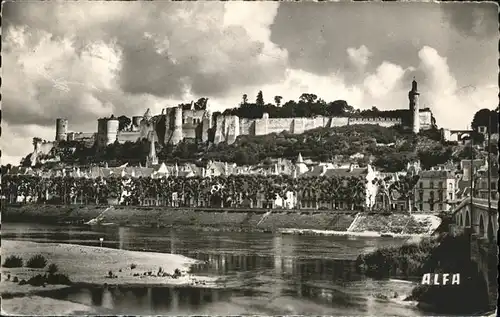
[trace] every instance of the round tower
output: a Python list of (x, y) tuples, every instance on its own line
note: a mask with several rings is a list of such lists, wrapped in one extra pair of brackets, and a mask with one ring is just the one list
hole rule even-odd
[(62, 141), (67, 139), (68, 125), (68, 119), (58, 118), (56, 120), (56, 135), (55, 140), (58, 141)]
[(411, 124), (412, 132), (415, 134), (419, 133), (420, 129), (419, 107), (419, 95), (420, 95), (418, 91), (417, 83), (414, 78), (412, 82), (412, 88), (409, 93), (409, 106), (412, 120), (411, 118)]
[(143, 118), (143, 116), (133, 116), (132, 119), (132, 125), (135, 127), (139, 127), (140, 125), (140, 123)]
[(106, 125), (106, 145), (108, 145), (114, 143), (117, 139), (118, 131), (119, 127), (119, 123), (118, 119), (113, 116), (107, 120)]
[(174, 109), (174, 120), (172, 133), (171, 142), (173, 144), (178, 144), (183, 138), (183, 131), (182, 127), (183, 121), (183, 113), (182, 108), (183, 107), (179, 106)]

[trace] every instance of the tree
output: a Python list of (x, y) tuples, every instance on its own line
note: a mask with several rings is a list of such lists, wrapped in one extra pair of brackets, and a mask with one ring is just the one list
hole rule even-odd
[(275, 103), (277, 107), (280, 107), (282, 98), (284, 97), (280, 96), (275, 96), (274, 99)]
[(194, 109), (197, 110), (206, 110), (207, 108), (208, 98), (203, 98), (205, 97), (198, 99), (199, 100), (194, 103)]
[(126, 129), (131, 123), (132, 122), (131, 119), (126, 116), (123, 115), (118, 117), (119, 125), (119, 131), (122, 131)]
[(328, 115), (335, 116), (339, 116), (347, 114), (345, 113), (350, 113), (354, 111), (353, 107), (349, 106), (346, 101), (342, 100), (337, 100), (327, 104), (326, 110)]
[(264, 102), (263, 95), (262, 91), (259, 91), (256, 98), (256, 105), (259, 106), (263, 107), (264, 106)]
[(310, 104), (314, 103), (318, 98), (318, 96), (314, 94), (306, 93), (304, 93), (300, 96), (299, 101)]
[(499, 118), (498, 113), (499, 112), (484, 108), (476, 112), (471, 123), (471, 126), (472, 130), (477, 132), (479, 126), (484, 126), (488, 129), (491, 121), (491, 126), (492, 130), (491, 133), (498, 133), (498, 122)]
[(396, 191), (402, 199), (406, 200), (410, 214), (412, 211), (412, 204), (414, 203), (413, 199), (414, 193), (414, 189), (419, 180), (419, 176), (408, 176), (400, 177), (400, 179), (391, 185), (391, 189)]

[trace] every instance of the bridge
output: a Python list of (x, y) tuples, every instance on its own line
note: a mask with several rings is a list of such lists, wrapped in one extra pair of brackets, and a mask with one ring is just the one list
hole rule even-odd
[(473, 198), (472, 203), (469, 196), (457, 205), (453, 213), (454, 223), (450, 227), (450, 231), (455, 232), (465, 232), (468, 236), (470, 244), (469, 254), (471, 260), (477, 264), (479, 273), (483, 276), (489, 296), (489, 303), (492, 309), (496, 308), (498, 289), (497, 273), (498, 257), (497, 241), (498, 221), (498, 200), (491, 200), (491, 207), (488, 206), (488, 199)]
[(464, 140), (466, 137), (470, 137), (470, 136), (473, 131), (471, 130), (451, 130), (446, 129), (442, 130), (442, 135), (445, 140), (450, 141), (456, 141), (460, 142)]

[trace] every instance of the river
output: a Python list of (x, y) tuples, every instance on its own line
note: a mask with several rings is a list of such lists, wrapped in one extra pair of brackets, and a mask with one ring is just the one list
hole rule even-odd
[(164, 315), (237, 315), (241, 314), (280, 315), (405, 316), (422, 316), (426, 314), (413, 306), (396, 299), (384, 299), (377, 296), (381, 294), (390, 297), (409, 294), (415, 284), (399, 280), (378, 281), (365, 278), (356, 274), (353, 260), (360, 254), (382, 246), (401, 245), (405, 239), (329, 236), (285, 235), (269, 233), (206, 232), (183, 229), (166, 229), (111, 227), (88, 227), (64, 225), (49, 225), (18, 223), (2, 223), (2, 238), (43, 242), (55, 242), (99, 246), (102, 237), (104, 247), (132, 250), (142, 250), (180, 254), (207, 262), (192, 269), (199, 275), (219, 276), (223, 281), (225, 288), (215, 289), (196, 287), (103, 287), (70, 289), (52, 292), (45, 296), (106, 308), (114, 314), (141, 315), (155, 314)]

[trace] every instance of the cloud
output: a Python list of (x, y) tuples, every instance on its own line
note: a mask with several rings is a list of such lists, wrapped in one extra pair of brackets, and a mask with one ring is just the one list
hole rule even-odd
[(55, 136), (55, 130), (51, 127), (41, 127), (37, 125), (29, 124), (22, 126), (13, 126), (5, 122), (2, 122), (2, 136), (0, 139), (0, 148), (2, 149), (1, 162), (2, 165), (11, 164), (18, 165), (23, 158), (32, 151), (32, 142), (34, 135), (43, 139), (53, 139)]
[(443, 19), (459, 32), (466, 36), (470, 36), (482, 38), (487, 38), (491, 36), (498, 36), (498, 4), (491, 2), (485, 2), (481, 3), (461, 3), (460, 6), (443, 3), (441, 5), (444, 15)]
[[(282, 77), (286, 68), (286, 52), (270, 42), (269, 25), (273, 21), (278, 3), (245, 3), (246, 12), (257, 19), (230, 19), (226, 17), (241, 17), (238, 6), (230, 3), (169, 3), (165, 2), (145, 3), (85, 3), (56, 2), (52, 3), (6, 3), (7, 32), (5, 40), (5, 77), (15, 79), (6, 82), (6, 95), (11, 97), (4, 101), (9, 108), (6, 118), (15, 118), (19, 112), (28, 114), (11, 123), (17, 124), (26, 119), (45, 125), (56, 116), (73, 116), (84, 120), (111, 111), (104, 106), (104, 98), (126, 100), (147, 95), (163, 98), (167, 107), (169, 100), (178, 100), (189, 94), (200, 96), (222, 96), (229, 91), (241, 86), (263, 84)], [(114, 110), (128, 111), (132, 109), (125, 104), (114, 105)], [(23, 97), (17, 82), (25, 83), (22, 89), (30, 92)], [(141, 11), (140, 15), (134, 14), (135, 10)], [(51, 19), (43, 18), (50, 13)]]
[(391, 92), (403, 76), (406, 71), (400, 66), (388, 62), (384, 62), (377, 68), (376, 72), (370, 75), (365, 79), (363, 84), (369, 94), (376, 98), (379, 98), (384, 96)]
[[(58, 1), (54, 2), (9, 2), (3, 5), (4, 32), (2, 37), (4, 65), (3, 71), (4, 125), (2, 144), (4, 158), (24, 156), (31, 148), (31, 138), (39, 135), (53, 140), (55, 117), (69, 118), (69, 129), (75, 131), (96, 131), (96, 118), (112, 114), (141, 115), (148, 107), (156, 114), (163, 108), (207, 96), (211, 110), (215, 111), (237, 106), (245, 92), (253, 101), (259, 89), (263, 91), (265, 100), (272, 103), (275, 95), (283, 96), (283, 102), (297, 98), (303, 93), (313, 93), (328, 101), (342, 99), (356, 107), (364, 109), (375, 105), (384, 110), (408, 107), (408, 90), (413, 75), (417, 78), (421, 92), (421, 105), (432, 107), (439, 125), (450, 127), (463, 127), (470, 121), (475, 111), (488, 105), (497, 105), (497, 36), (480, 30), (490, 30), (493, 10), (477, 14), (474, 19), (478, 32), (466, 37), (457, 24), (456, 16), (471, 16), (462, 10), (463, 4), (455, 5), (453, 11), (436, 4), (414, 4), (412, 12), (397, 4), (364, 3), (360, 4), (303, 3), (298, 4), (271, 2), (77, 2)], [(15, 141), (16, 146), (6, 146)]]
[(351, 47), (347, 49), (348, 56), (350, 61), (357, 69), (362, 70), (365, 68), (369, 61), (369, 58), (372, 54), (365, 45), (361, 45), (358, 49), (354, 48)]
[(429, 106), (433, 112), (437, 120), (439, 126), (450, 128), (461, 129), (470, 128), (470, 123), (475, 112), (483, 108), (487, 108), (494, 109), (498, 103), (498, 87), (490, 85), (466, 86), (460, 87), (457, 82), (447, 63), (447, 58), (442, 56), (433, 48), (425, 46), (418, 53), (420, 60), (418, 71), (423, 75), (421, 88), (420, 88), (423, 104)]

